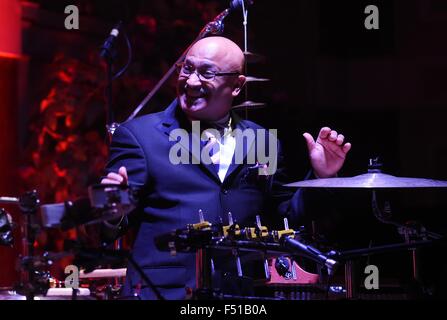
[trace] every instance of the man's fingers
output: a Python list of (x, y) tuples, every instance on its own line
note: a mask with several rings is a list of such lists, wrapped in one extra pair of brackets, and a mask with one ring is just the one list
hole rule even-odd
[(331, 141), (336, 141), (338, 136), (338, 135), (337, 131), (333, 130), (332, 130), (329, 135), (328, 140)]
[(336, 144), (339, 146), (341, 146), (343, 144), (344, 140), (344, 136), (341, 134), (339, 134), (336, 140)]
[(120, 184), (120, 182), (119, 181), (106, 178), (105, 178), (101, 180), (101, 184)]
[(320, 129), (319, 138), (321, 139), (325, 139), (327, 138), (331, 131), (332, 130), (328, 127), (324, 127)]
[(124, 178), (123, 183), (124, 181), (127, 185), (128, 178), (127, 171), (126, 167), (122, 166), (121, 168), (120, 166), (118, 173)]
[(343, 147), (342, 149), (345, 154), (351, 149), (351, 143), (346, 143)]
[(100, 182), (103, 184), (121, 184), (126, 185), (128, 182), (128, 177), (126, 168), (123, 166), (119, 168), (118, 173), (112, 172), (108, 173), (108, 175)]
[(107, 179), (112, 180), (114, 180), (118, 182), (118, 183), (122, 183), (124, 181), (124, 177), (119, 174), (114, 172), (110, 172), (107, 176)]
[(303, 136), (305, 139), (309, 150), (311, 150), (313, 147), (315, 143), (314, 139), (313, 138), (311, 134), (307, 133), (307, 132), (303, 134)]
[[(335, 152), (341, 156), (344, 156), (339, 152), (343, 152), (345, 155), (351, 148), (351, 143), (347, 143), (343, 144), (345, 140), (345, 136), (342, 134), (338, 134), (336, 130), (333, 130), (328, 127), (323, 127), (320, 131), (317, 142), (324, 145), (327, 149), (328, 148), (334, 152)], [(314, 146), (315, 142), (313, 138), (310, 134), (306, 132), (303, 135), (306, 140), (309, 150), (312, 150), (313, 146)], [(332, 143), (327, 143), (328, 140)]]

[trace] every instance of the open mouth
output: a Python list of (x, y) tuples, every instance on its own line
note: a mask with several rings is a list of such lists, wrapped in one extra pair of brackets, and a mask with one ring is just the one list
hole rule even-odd
[(205, 93), (203, 92), (198, 91), (194, 92), (190, 91), (191, 92), (186, 91), (185, 94), (187, 98), (192, 99), (196, 99), (205, 97)]
[(197, 91), (198, 92), (185, 92), (186, 102), (187, 100), (188, 104), (192, 104), (201, 100), (202, 99), (204, 99), (206, 95), (205, 94), (205, 93)]

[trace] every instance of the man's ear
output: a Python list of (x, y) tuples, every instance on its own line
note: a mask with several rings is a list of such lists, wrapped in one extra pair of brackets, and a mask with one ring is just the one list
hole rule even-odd
[(233, 97), (235, 97), (239, 94), (246, 82), (246, 77), (243, 75), (239, 75), (237, 80), (234, 85), (232, 93)]

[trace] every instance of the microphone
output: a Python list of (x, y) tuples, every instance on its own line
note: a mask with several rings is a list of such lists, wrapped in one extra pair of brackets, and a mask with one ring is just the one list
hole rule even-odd
[(117, 38), (118, 37), (121, 30), (122, 25), (122, 21), (119, 21), (114, 27), (111, 31), (108, 37), (105, 41), (101, 48), (100, 55), (102, 58), (106, 58), (110, 57), (110, 52), (114, 45), (114, 43)]
[(223, 21), (229, 14), (232, 10), (228, 8), (229, 9), (226, 9), (217, 16), (216, 16), (214, 20), (208, 23), (205, 27), (202, 32), (205, 32), (205, 34), (212, 34), (216, 35), (222, 34), (224, 30), (224, 26)]
[(289, 237), (283, 237), (282, 241), (282, 245), (283, 245), (290, 250), (298, 254), (301, 254), (310, 259), (318, 263), (322, 264), (326, 266), (330, 275), (333, 269), (337, 266), (338, 262), (326, 256), (317, 249), (309, 245), (307, 245), (299, 241)]
[(210, 29), (209, 31), (214, 34), (219, 34), (223, 33), (223, 21), (232, 11), (241, 10), (242, 8), (242, 2), (246, 6), (253, 4), (253, 0), (234, 0), (230, 1), (230, 7), (222, 12), (208, 25)]
[(230, 12), (230, 10), (228, 9), (226, 9), (217, 16), (215, 18), (212, 22), (213, 23), (222, 24), (224, 19), (227, 17)]
[(230, 1), (230, 10), (240, 10), (243, 8), (243, 4), (245, 8), (246, 7), (253, 4), (253, 0), (234, 0)]

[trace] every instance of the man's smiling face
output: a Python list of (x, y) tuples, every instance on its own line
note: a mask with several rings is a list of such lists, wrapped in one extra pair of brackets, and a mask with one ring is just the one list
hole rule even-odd
[[(184, 70), (188, 72), (188, 76), (180, 72), (177, 85), (178, 96), (181, 108), (190, 120), (197, 120), (214, 121), (222, 118), (228, 113), (231, 108), (233, 99), (239, 92), (245, 81), (245, 77), (241, 75), (217, 76), (209, 80), (205, 76), (218, 72), (228, 72), (241, 71), (244, 57), (242, 52), (237, 45), (227, 39), (220, 37), (210, 37), (198, 41), (189, 51), (183, 64)], [(199, 78), (199, 74), (204, 75)]]

